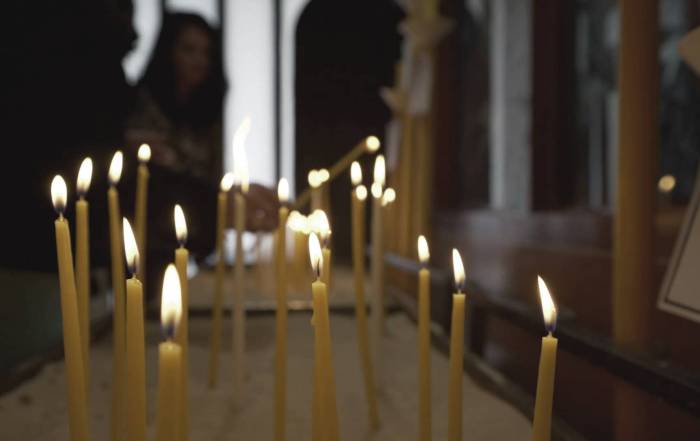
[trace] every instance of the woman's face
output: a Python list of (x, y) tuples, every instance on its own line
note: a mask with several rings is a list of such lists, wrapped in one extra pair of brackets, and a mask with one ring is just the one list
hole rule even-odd
[(211, 59), (211, 43), (210, 38), (207, 32), (199, 27), (190, 25), (185, 28), (180, 35), (175, 45), (173, 54), (174, 60), (174, 64), (178, 82), (187, 86), (194, 88), (198, 86), (204, 82), (209, 74)]

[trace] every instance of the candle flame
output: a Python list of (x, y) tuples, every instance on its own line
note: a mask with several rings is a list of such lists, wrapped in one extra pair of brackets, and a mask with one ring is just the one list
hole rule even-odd
[(148, 163), (151, 157), (151, 149), (149, 145), (145, 143), (141, 144), (139, 148), (137, 153), (138, 159), (140, 163)]
[(284, 204), (288, 201), (289, 197), (289, 184), (286, 178), (282, 178), (279, 180), (277, 192), (278, 190), (278, 198), (279, 202)]
[(116, 151), (114, 155), (110, 164), (108, 176), (110, 185), (115, 186), (118, 184), (121, 177), (123, 165), (123, 153), (120, 151)]
[(322, 181), (318, 171), (314, 169), (309, 172), (307, 177), (309, 185), (313, 188), (318, 188), (322, 183)]
[(320, 238), (323, 243), (324, 247), (328, 245), (328, 241), (330, 237), (331, 232), (329, 223), (328, 218), (326, 214), (323, 210), (318, 209), (313, 211), (309, 217), (309, 221), (311, 230), (317, 234)]
[(227, 172), (222, 178), (220, 183), (220, 187), (221, 191), (226, 192), (230, 190), (233, 185), (234, 181), (234, 174), (231, 172)]
[(289, 227), (292, 231), (305, 233), (307, 230), (307, 217), (298, 212), (295, 210), (289, 213), (287, 223)]
[(356, 196), (358, 200), (363, 201), (367, 198), (367, 190), (365, 186), (363, 185), (358, 185), (355, 190)]
[(329, 180), (330, 176), (328, 169), (324, 168), (318, 170), (317, 174), (319, 179), (320, 179), (321, 183), (325, 183)]
[(323, 257), (320, 244), (318, 237), (315, 232), (311, 232), (309, 236), (309, 254), (312, 268), (317, 277), (320, 278), (321, 269), (323, 264)]
[(241, 152), (238, 157), (237, 165), (234, 166), (234, 183), (240, 187), (241, 192), (247, 193), (249, 188), (249, 176), (247, 156), (245, 150), (241, 150)]
[(249, 178), (248, 161), (245, 146), (246, 140), (250, 132), (251, 126), (251, 119), (247, 115), (237, 129), (234, 135), (233, 144), (234, 173), (238, 184), (240, 186), (242, 193), (247, 193), (249, 185)]
[(426, 238), (422, 235), (418, 236), (417, 244), (418, 254), (420, 262), (424, 265), (428, 263), (430, 256), (428, 244)]
[(542, 311), (546, 329), (550, 333), (554, 332), (556, 327), (557, 315), (556, 307), (545, 281), (538, 274), (538, 285)]
[(174, 265), (169, 263), (165, 272), (163, 283), (161, 306), (161, 324), (167, 339), (172, 339), (179, 324), (182, 313), (181, 294), (181, 285), (179, 275)]
[(453, 266), (455, 285), (457, 291), (461, 293), (464, 288), (465, 280), (465, 272), (463, 263), (459, 252), (455, 249), (453, 249), (452, 252)]
[(174, 208), (174, 221), (176, 236), (178, 243), (182, 246), (184, 246), (187, 240), (188, 230), (185, 216), (181, 206), (177, 203)]
[(372, 196), (376, 199), (381, 199), (383, 195), (382, 186), (376, 182), (374, 182), (371, 186), (371, 190)]
[(378, 183), (382, 188), (385, 183), (385, 160), (383, 155), (377, 155), (375, 162), (374, 169), (374, 183), (376, 184)]
[(394, 189), (392, 188), (387, 188), (384, 192), (382, 200), (382, 205), (385, 206), (389, 204), (394, 202), (396, 198), (396, 193)]
[(137, 273), (139, 264), (139, 252), (135, 237), (131, 226), (128, 220), (124, 216), (123, 221), (123, 232), (124, 248), (127, 266), (129, 273), (133, 276)]
[(359, 163), (359, 162), (356, 161), (352, 162), (352, 163), (350, 171), (351, 179), (352, 184), (356, 186), (362, 183), (362, 169)]
[(82, 162), (78, 172), (77, 181), (77, 187), (76, 187), (78, 195), (81, 197), (85, 195), (89, 189), (91, 182), (93, 168), (93, 164), (91, 158), (87, 157)]
[(367, 137), (365, 142), (367, 148), (369, 152), (375, 152), (379, 149), (381, 144), (379, 140), (376, 136), (371, 136)]
[(67, 199), (67, 189), (66, 184), (64, 180), (60, 175), (56, 175), (53, 179), (51, 185), (51, 195), (53, 206), (55, 210), (59, 215), (63, 215), (66, 207)]

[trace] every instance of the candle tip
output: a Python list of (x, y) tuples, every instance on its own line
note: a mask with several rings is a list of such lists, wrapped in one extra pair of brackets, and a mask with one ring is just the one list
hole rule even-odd
[(375, 152), (379, 149), (381, 144), (379, 140), (376, 136), (368, 136), (366, 140), (366, 145), (369, 152)]
[(182, 312), (181, 295), (181, 285), (179, 275), (174, 265), (170, 263), (166, 269), (163, 281), (161, 308), (161, 325), (166, 339), (172, 339), (179, 324)]
[(120, 151), (116, 151), (114, 155), (110, 164), (108, 175), (110, 185), (114, 186), (118, 184), (120, 180), (122, 172), (123, 164), (123, 153)]
[(76, 189), (79, 197), (83, 197), (88, 191), (91, 184), (91, 181), (93, 169), (93, 163), (91, 158), (87, 157), (82, 162), (78, 172), (77, 181), (77, 185)]
[(465, 280), (465, 272), (463, 262), (460, 254), (455, 248), (452, 250), (453, 268), (456, 291), (461, 292), (464, 290)]
[(358, 185), (355, 190), (356, 196), (358, 200), (362, 201), (366, 200), (367, 196), (367, 188), (363, 185)]
[(133, 276), (138, 272), (139, 260), (139, 252), (133, 230), (128, 220), (124, 216), (123, 221), (123, 232), (124, 248), (128, 272)]
[(61, 217), (65, 211), (67, 199), (67, 189), (66, 184), (64, 180), (60, 175), (56, 175), (53, 179), (51, 185), (51, 195), (53, 206), (56, 211)]
[(177, 203), (174, 208), (174, 220), (176, 236), (179, 245), (184, 247), (186, 243), (187, 239), (188, 232), (186, 220), (182, 207)]
[(353, 161), (350, 169), (351, 181), (354, 186), (360, 185), (362, 181), (362, 169), (358, 161)]
[(418, 254), (420, 262), (424, 265), (428, 263), (430, 256), (428, 244), (425, 236), (421, 235), (418, 237), (417, 244)]
[(385, 159), (383, 155), (377, 155), (375, 162), (373, 173), (374, 181), (375, 184), (379, 184), (382, 188), (385, 183), (386, 167), (385, 163)]
[(284, 178), (280, 178), (278, 185), (278, 199), (281, 204), (284, 204), (288, 202), (290, 190), (289, 189), (289, 184), (286, 178), (282, 177)]
[(149, 145), (145, 143), (141, 144), (138, 150), (137, 155), (139, 162), (143, 164), (148, 163), (151, 157), (151, 149)]
[(546, 329), (550, 334), (554, 332), (557, 323), (557, 314), (556, 307), (553, 301), (552, 297), (546, 284), (540, 275), (537, 276), (538, 282), (538, 287), (542, 311)]

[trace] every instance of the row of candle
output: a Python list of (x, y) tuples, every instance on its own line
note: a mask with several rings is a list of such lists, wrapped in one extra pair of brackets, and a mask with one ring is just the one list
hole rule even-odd
[[(128, 267), (132, 276), (126, 284), (126, 307), (125, 316), (126, 333), (124, 343), (126, 347), (124, 361), (130, 360), (124, 368), (127, 375), (131, 379), (128, 389), (135, 388), (134, 396), (145, 395), (145, 385), (141, 388), (143, 381), (138, 380), (144, 378), (138, 356), (134, 355), (143, 353), (143, 327), (142, 292), (141, 284), (135, 276), (138, 269), (138, 249), (129, 225), (125, 220), (123, 224), (123, 232), (126, 245)], [(358, 333), (360, 349), (372, 425), (376, 427), (378, 423), (374, 390), (373, 370), (371, 366), (371, 358), (367, 349), (367, 339), (364, 300), (364, 282), (363, 278), (364, 266), (361, 262), (362, 248), (364, 241), (364, 222), (359, 220), (364, 218), (364, 201), (366, 197), (366, 189), (360, 184), (361, 178), (361, 171), (358, 163), (353, 163), (351, 169), (352, 181), (356, 186), (352, 194), (353, 220), (353, 258), (354, 262), (357, 296)], [(278, 250), (277, 254), (278, 292), (277, 339), (276, 389), (277, 400), (276, 413), (278, 439), (283, 439), (283, 424), (278, 422), (284, 419), (284, 384), (286, 349), (284, 338), (286, 331), (286, 307), (285, 294), (286, 278), (284, 272), (284, 234), (288, 212), (287, 208), (283, 204), (280, 210), (280, 227), (278, 231)], [(427, 439), (430, 429), (429, 405), (425, 403), (429, 395), (429, 386), (424, 379), (429, 378), (429, 364), (426, 359), (429, 342), (429, 337), (425, 335), (429, 318), (429, 313), (427, 309), (426, 290), (429, 290), (429, 274), (424, 267), (419, 276), (419, 343), (421, 360), (419, 368), (421, 383), (419, 395), (421, 414), (421, 439)], [(453, 309), (453, 341), (451, 345), (451, 352), (450, 375), (451, 381), (460, 382), (462, 369), (461, 362), (463, 347), (463, 341), (454, 339), (462, 338), (464, 326), (464, 298), (460, 289), (455, 298), (455, 303)], [(184, 246), (186, 239), (186, 226), (181, 208), (177, 206), (175, 210), (175, 220), (178, 239), (180, 247), (176, 252), (176, 259), (180, 280), (184, 282), (185, 287), (181, 292), (181, 303), (186, 301), (186, 274), (187, 252)], [(379, 156), (375, 164), (375, 181), (372, 193), (379, 207), (383, 207), (395, 198), (395, 193), (390, 188), (382, 192), (381, 187), (383, 183), (383, 157)], [(461, 417), (461, 394), (453, 391), (461, 391), (461, 387), (451, 387), (450, 402), (450, 425), (450, 439), (460, 439), (461, 423), (453, 422)], [(553, 366), (552, 345), (556, 351), (556, 341), (550, 336), (543, 340), (542, 367), (540, 371), (540, 380), (538, 384), (546, 385), (546, 381), (542, 377), (553, 378)], [(129, 407), (129, 416), (126, 420), (130, 439), (140, 439), (141, 426), (145, 427), (145, 411), (141, 412), (138, 405)], [(115, 187), (121, 173), (122, 155), (118, 152), (115, 156), (110, 167), (110, 219), (114, 218), (113, 213), (118, 213), (118, 201), (115, 207), (111, 201), (117, 197), (111, 196), (116, 193)], [(180, 408), (180, 420), (186, 428), (188, 413), (183, 406), (187, 401), (186, 392), (187, 388), (182, 386), (187, 380), (186, 365), (181, 363), (179, 374), (181, 387), (177, 389), (182, 393), (178, 401), (183, 404)], [(81, 168), (79, 175), (78, 186), (80, 197), (79, 203), (86, 204), (83, 197), (86, 191), (85, 178), (79, 178), (87, 174), (82, 171), (92, 167), (88, 159)], [(64, 237), (63, 227), (58, 226), (60, 221), (65, 224), (67, 231), (67, 223), (63, 217), (63, 210), (66, 204), (54, 201), (54, 205), (59, 213), (59, 220), (57, 220), (57, 245), (60, 237)], [(323, 268), (322, 263), (325, 259), (327, 269), (330, 269), (330, 250), (327, 246), (328, 242), (328, 235), (324, 239), (325, 246), (321, 253), (321, 260), (317, 260), (318, 267)], [(87, 373), (86, 352), (85, 339), (81, 346), (81, 358), (83, 365), (83, 394), (85, 394)], [(279, 185), (278, 192), (281, 202), (286, 202), (288, 195), (288, 186), (283, 179)], [(422, 261), (427, 261), (427, 242), (422, 237), (419, 241), (419, 255)], [(231, 175), (226, 175), (222, 181), (222, 191), (228, 191), (233, 183)], [(71, 280), (66, 271), (61, 271), (62, 293), (71, 292), (69, 288), (64, 289), (65, 280)], [(551, 394), (552, 386), (538, 387), (538, 404), (541, 400), (540, 395), (549, 395), (539, 390), (549, 390), (551, 410)], [(65, 256), (65, 251), (61, 251), (63, 246), (59, 245), (59, 269), (65, 265)], [(327, 286), (330, 279), (330, 271), (321, 272), (325, 274), (323, 283)], [(314, 229), (320, 232), (326, 231), (330, 235), (327, 219), (323, 216), (326, 223), (326, 228)], [(186, 317), (179, 329), (185, 329), (179, 335), (186, 335)], [(548, 428), (549, 424), (536, 424), (541, 418), (536, 418), (535, 433), (541, 425)], [(80, 412), (76, 412), (75, 416), (71, 417), (71, 421), (80, 421)], [(70, 369), (69, 377), (76, 377), (76, 367)], [(318, 353), (320, 359), (327, 357), (324, 349)], [(382, 308), (382, 303), (375, 303), (376, 311), (380, 312)], [(80, 396), (80, 388), (74, 389), (70, 386), (69, 390), (77, 391), (73, 395)], [(80, 329), (84, 320), (79, 319), (78, 333), (80, 342)], [(182, 346), (186, 354), (186, 343), (187, 339), (183, 337), (184, 342)], [(66, 345), (73, 344), (73, 339), (67, 338)], [(76, 258), (76, 266), (80, 267), (81, 258)], [(377, 252), (381, 261), (383, 257), (383, 250)], [(81, 247), (76, 240), (77, 255)], [(80, 308), (76, 306), (76, 313), (80, 318)], [(320, 333), (323, 334), (324, 326), (319, 324)], [(381, 213), (381, 209), (375, 206), (375, 213)], [(325, 400), (325, 395), (319, 394), (319, 400)], [(373, 266), (373, 273), (382, 272)], [(540, 288), (546, 287), (540, 278)], [(70, 309), (70, 301), (65, 301), (66, 306)], [(548, 370), (552, 371), (549, 375), (541, 373)], [(75, 284), (80, 279), (76, 273)], [(139, 316), (140, 322), (132, 323)], [(374, 246), (375, 250), (380, 249), (375, 242)], [(375, 284), (375, 288), (381, 286), (381, 282)], [(319, 373), (319, 378), (328, 375)], [(374, 293), (380, 293), (382, 289), (377, 289)], [(145, 165), (141, 153), (139, 157)], [(323, 308), (323, 303), (319, 303), (319, 308)], [(326, 390), (319, 385), (318, 390)], [(78, 422), (71, 426), (81, 426)], [(324, 347), (322, 343), (323, 339), (317, 342)], [(334, 429), (337, 433), (337, 420)], [(130, 346), (128, 342), (137, 342)], [(81, 224), (79, 213), (78, 225)], [(79, 209), (78, 213), (87, 209)], [(336, 408), (334, 403), (330, 408)], [(118, 247), (112, 246), (113, 251)], [(222, 217), (219, 216), (221, 226)], [(381, 317), (378, 313), (374, 317)], [(78, 238), (82, 237), (79, 231)], [(315, 232), (311, 234), (316, 238)], [(145, 397), (143, 403), (145, 410)], [(381, 233), (375, 237), (381, 237)], [(70, 238), (66, 243), (70, 244)], [(327, 297), (325, 307), (327, 308)], [(376, 223), (381, 225), (380, 221)], [(457, 267), (455, 263), (455, 272)], [(377, 218), (376, 214), (373, 219)], [(64, 238), (61, 243), (65, 242)]]

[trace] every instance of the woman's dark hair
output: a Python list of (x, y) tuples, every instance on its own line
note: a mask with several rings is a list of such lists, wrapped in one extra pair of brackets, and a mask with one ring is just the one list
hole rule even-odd
[[(166, 116), (176, 123), (188, 123), (194, 128), (202, 128), (210, 125), (222, 116), (223, 98), (226, 88), (226, 82), (223, 71), (219, 32), (198, 15), (187, 13), (169, 13), (164, 15), (159, 37), (144, 75), (139, 82), (139, 86), (148, 90), (152, 97)], [(210, 37), (211, 47), (209, 75), (193, 94), (190, 100), (183, 104), (177, 102), (175, 91), (175, 68), (173, 60), (173, 51), (176, 44), (183, 31), (190, 26), (194, 26), (206, 32)]]

